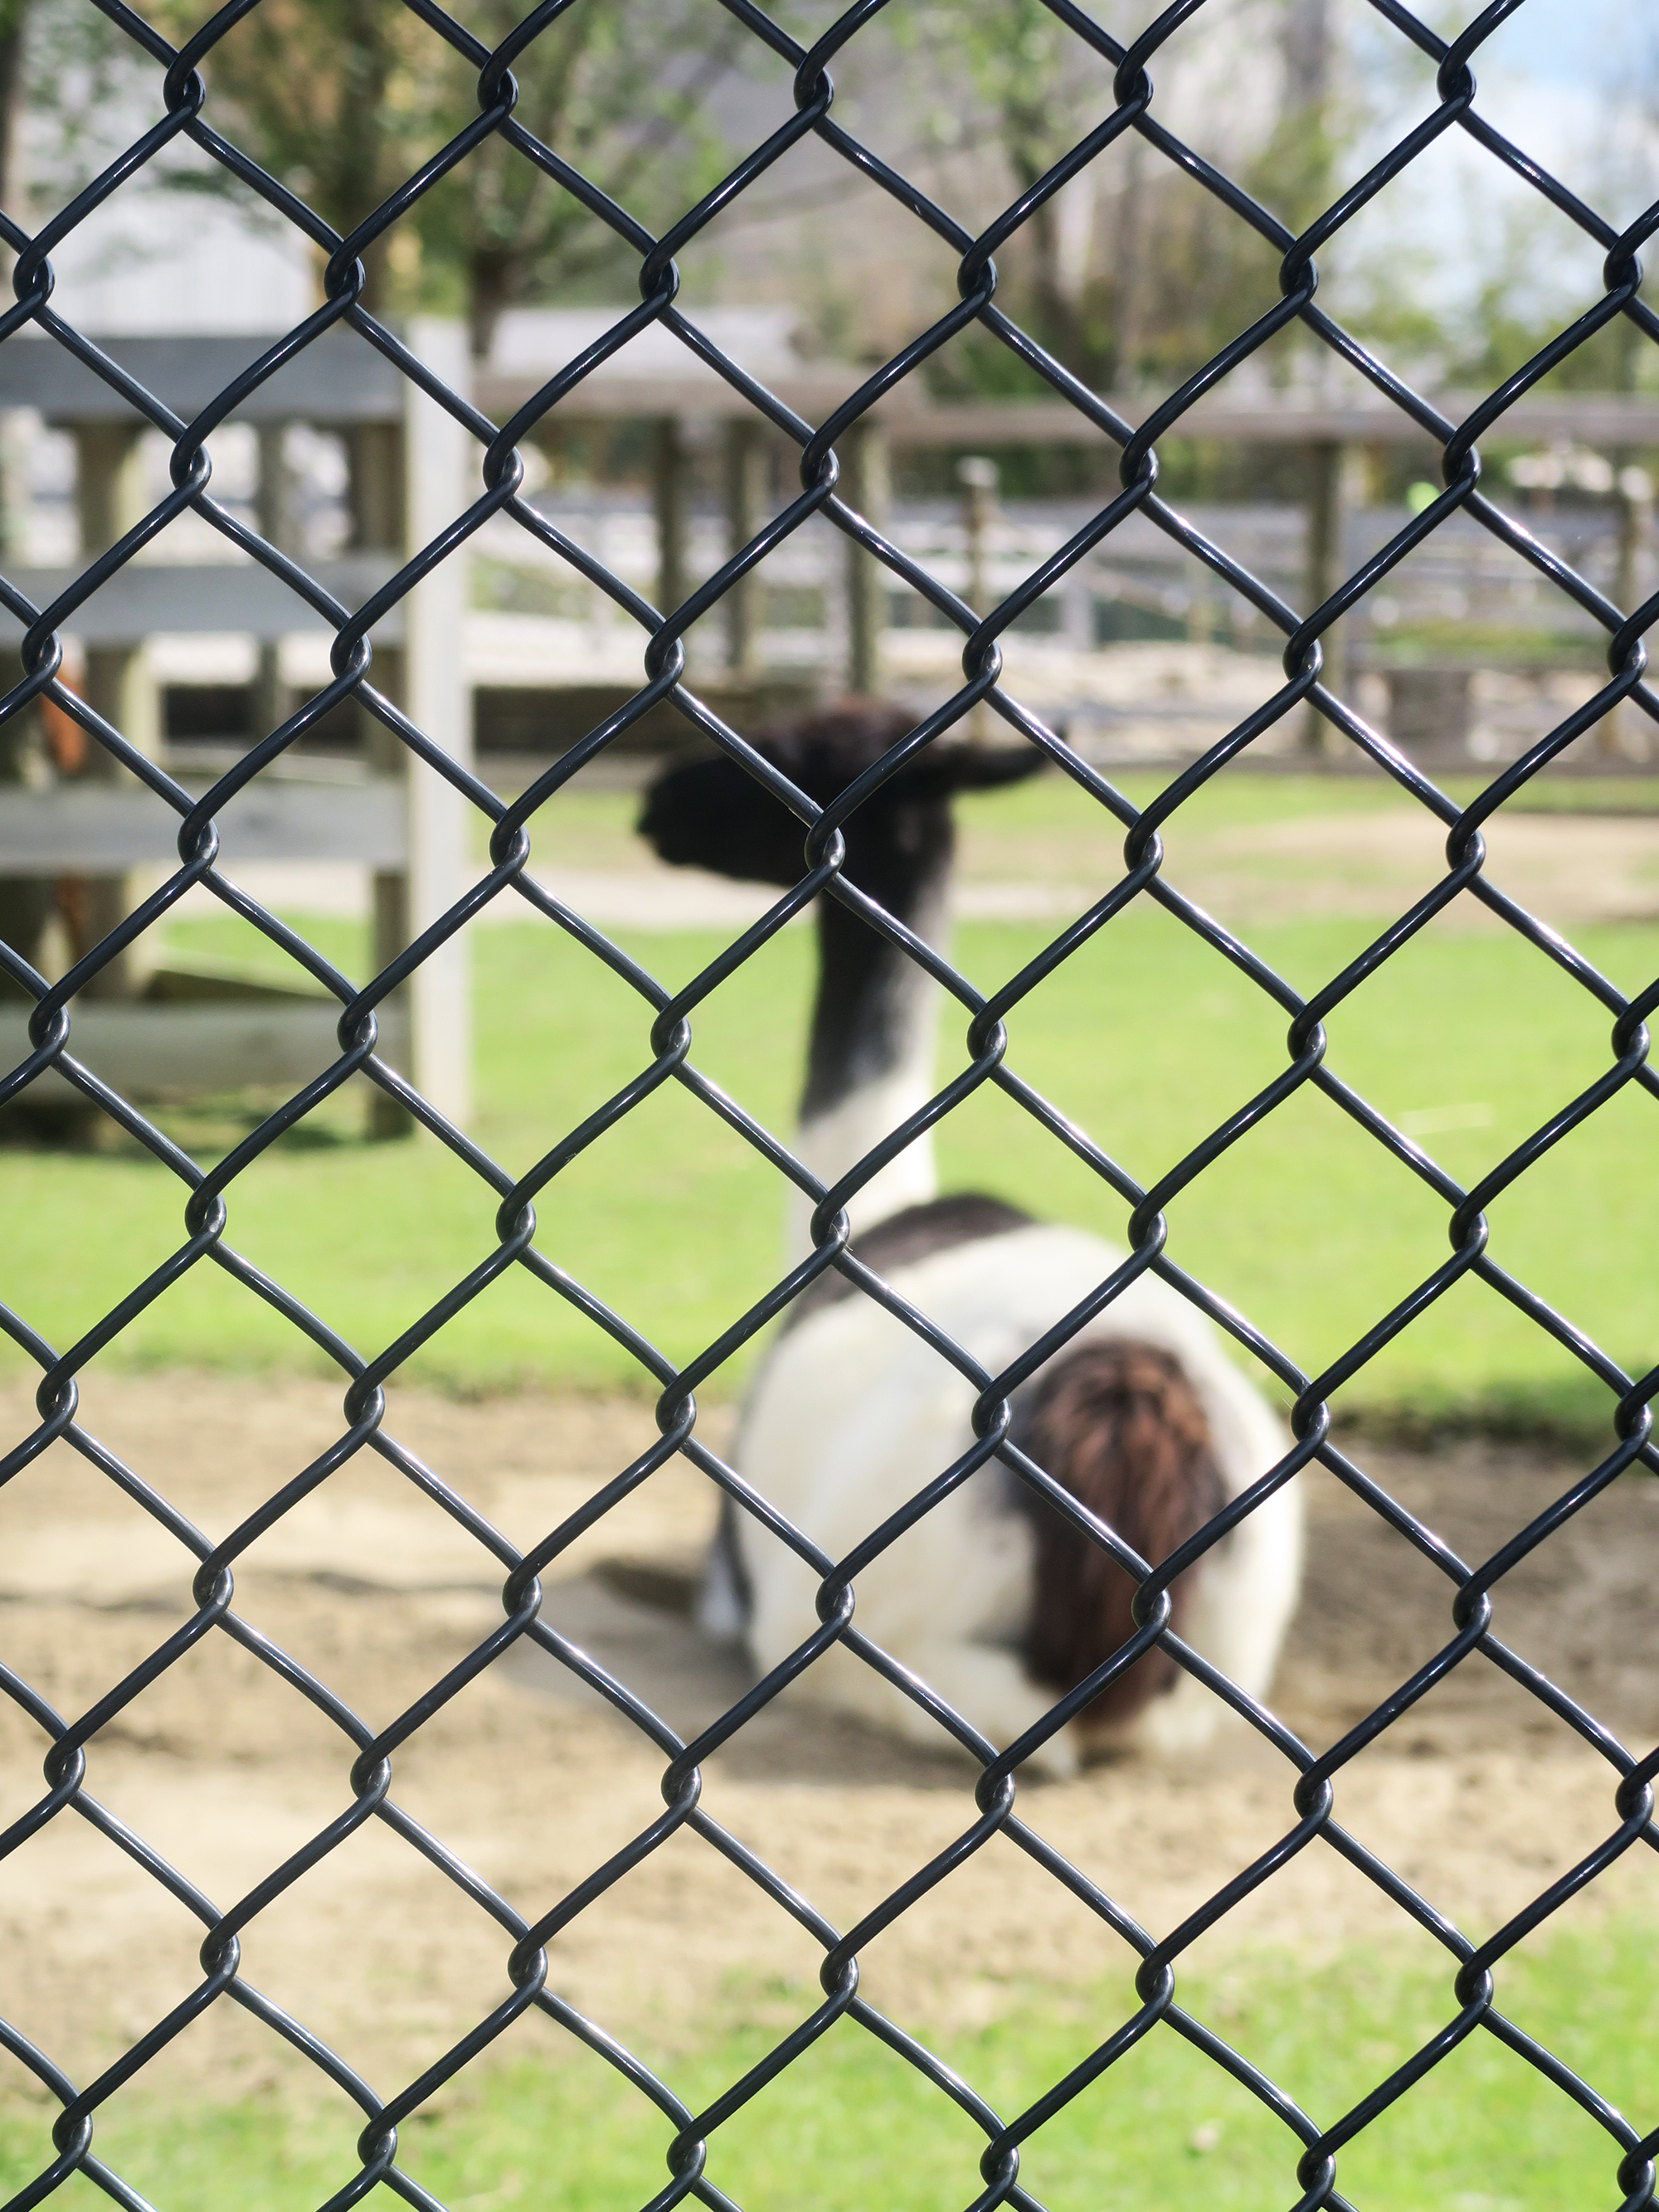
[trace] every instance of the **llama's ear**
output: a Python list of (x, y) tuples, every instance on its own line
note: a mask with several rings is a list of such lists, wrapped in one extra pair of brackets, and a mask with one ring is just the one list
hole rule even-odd
[(1036, 746), (1027, 742), (1014, 745), (988, 746), (959, 743), (934, 751), (934, 765), (945, 788), (951, 791), (991, 788), (1024, 780), (1049, 764), (1046, 757)]

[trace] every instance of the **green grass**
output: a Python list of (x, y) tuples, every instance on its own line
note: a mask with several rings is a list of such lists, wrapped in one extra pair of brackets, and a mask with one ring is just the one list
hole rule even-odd
[[(708, 2178), (752, 2212), (951, 2212), (975, 2197), (983, 2136), (954, 2105), (854, 2023), (842, 2021), (712, 2139)], [(403, 2130), (400, 2162), (456, 2212), (523, 2203), (570, 2212), (625, 2212), (663, 2187), (671, 2127), (641, 2096), (537, 2017)], [(1021, 2179), (1055, 2212), (1273, 2212), (1295, 2201), (1299, 2141), (1248, 2092), (1166, 2027), (1157, 2027), (1025, 2145)], [(1599, 2125), (1491, 2035), (1479, 2030), (1339, 2156), (1338, 2186), (1364, 2212), (1577, 2212), (1618, 2204), (1618, 2147)], [(1320, 2126), (1331, 2125), (1457, 2013), (1444, 1954), (1353, 1953), (1320, 1967), (1271, 1954), (1180, 1981), (1182, 2002), (1286, 2091)], [(359, 2118), (343, 2105), (295, 2104), (290, 2092), (169, 2110), (137, 2087), (121, 2093), (98, 2118), (98, 2153), (163, 2212), (301, 2212), (349, 2179)], [(1659, 2029), (1659, 1946), (1648, 1926), (1626, 1923), (1589, 1934), (1559, 1935), (1499, 1967), (1500, 2009), (1620, 2107), (1639, 2131), (1659, 2121), (1650, 2054)], [(1018, 2114), (1136, 2009), (1127, 1982), (1087, 1993), (1021, 1990), (994, 2026), (923, 2038), (1006, 2121)], [(757, 2062), (816, 2001), (807, 1990), (771, 1990), (757, 2008), (768, 2024), (733, 2025), (688, 2050), (641, 2048), (677, 2094), (698, 2111)], [(0, 2105), (0, 2180), (14, 2189), (48, 2160), (48, 2107)], [(106, 2201), (77, 2176), (55, 2199), (69, 2211)], [(390, 2210), (390, 2191), (364, 2200)]]
[[(1316, 1373), (1437, 1265), (1448, 1250), (1445, 1206), (1322, 1097), (1303, 1090), (1170, 1204), (1170, 1251)], [(1243, 976), (1160, 912), (1143, 903), (1088, 943), (1010, 1016), (1010, 1062), (1147, 1185), (1285, 1066), (1285, 1019)], [(1466, 1187), (1608, 1066), (1607, 1019), (1581, 990), (1520, 940), (1430, 927), (1330, 1018), (1330, 1065), (1390, 1115), (1443, 1113), (1471, 1124), (1425, 1135), (1427, 1147)], [(668, 1084), (558, 1176), (538, 1200), (540, 1247), (680, 1361), (693, 1355), (776, 1278), (781, 1189), (768, 1167), (679, 1086)], [(367, 1352), (378, 1352), (494, 1248), (493, 1198), (435, 1146), (363, 1144), (362, 1098), (343, 1096), (239, 1176), (229, 1197), (229, 1241)], [(647, 1065), (650, 1011), (628, 987), (550, 927), (475, 932), (479, 1142), (516, 1173)], [(1659, 1277), (1640, 1260), (1659, 1238), (1652, 1103), (1627, 1090), (1491, 1206), (1493, 1255), (1636, 1371), (1659, 1356)], [(58, 1346), (70, 1344), (182, 1242), (182, 1190), (165, 1170), (125, 1146), (93, 1156), (12, 1149), (0, 1154), (0, 1200), (8, 1223), (0, 1294)], [(1364, 1372), (1337, 1402), (1375, 1419), (1585, 1427), (1606, 1422), (1607, 1395), (1496, 1293), (1465, 1279)], [(590, 1321), (514, 1270), (419, 1352), (410, 1370), (447, 1389), (615, 1385), (639, 1370)], [(694, 1060), (770, 1127), (787, 1131), (802, 1051), (812, 941), (793, 929), (724, 983), (694, 1018)], [(946, 1187), (980, 1187), (1121, 1238), (1124, 1206), (1011, 1102), (987, 1088), (948, 1118), (939, 1140)], [(112, 1356), (131, 1363), (276, 1365), (313, 1357), (286, 1324), (215, 1267), (198, 1265), (125, 1329)], [(1069, 845), (1062, 872), (1110, 879), (1113, 838), (1054, 781), (967, 809), (970, 851), (996, 821), (1012, 851)], [(1369, 940), (1376, 925), (1347, 920), (1254, 927), (1251, 945), (1301, 992), (1315, 990)], [(1376, 799), (1376, 786), (1255, 779), (1197, 802), (1194, 825)], [(988, 991), (1039, 952), (1050, 933), (1039, 926), (975, 924), (957, 932), (957, 963)], [(1575, 941), (1627, 992), (1659, 973), (1659, 925), (1587, 927)], [(629, 936), (620, 939), (667, 986), (683, 984), (721, 949), (714, 933)], [(171, 941), (189, 955), (270, 966), (271, 948), (230, 919), (174, 925)], [(567, 858), (623, 825), (625, 799), (599, 793), (549, 841)], [(207, 1161), (246, 1126), (200, 1108), (161, 1117)], [(351, 924), (302, 925), (347, 969), (362, 972), (364, 935)], [(947, 1010), (941, 1066), (961, 1065), (964, 1019)]]

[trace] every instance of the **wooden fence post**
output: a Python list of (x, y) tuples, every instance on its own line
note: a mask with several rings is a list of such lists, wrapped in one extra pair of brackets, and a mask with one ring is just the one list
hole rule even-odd
[[(1305, 599), (1309, 615), (1323, 604), (1340, 582), (1343, 527), (1342, 489), (1344, 449), (1339, 442), (1327, 440), (1316, 442), (1309, 447), (1310, 477), (1307, 529)], [(1325, 632), (1320, 641), (1323, 657), (1321, 681), (1325, 689), (1340, 696), (1346, 681), (1346, 635), (1340, 623)], [(1327, 724), (1310, 702), (1303, 710), (1303, 745), (1315, 755), (1325, 750)]]
[[(1622, 611), (1632, 611), (1643, 599), (1647, 550), (1653, 531), (1654, 484), (1646, 470), (1627, 462), (1617, 469), (1614, 489), (1617, 531), (1613, 602)], [(1596, 738), (1602, 756), (1651, 764), (1656, 751), (1655, 726), (1639, 707), (1627, 698), (1601, 720)]]
[[(257, 433), (257, 524), (261, 535), (280, 551), (292, 555), (297, 550), (292, 515), (292, 491), (285, 456), (286, 422), (260, 422)], [(259, 641), (252, 705), (252, 738), (256, 743), (280, 726), (288, 716), (288, 697), (281, 673), (280, 641), (271, 638)]]
[[(415, 586), (404, 601), (406, 711), (416, 726), (459, 766), (471, 769), (473, 759), (472, 698), (465, 662), (466, 554), (458, 550)], [(461, 932), (428, 955), (410, 977), (411, 1079), (424, 1097), (455, 1125), (465, 1128), (471, 1112), (470, 966), (465, 933)], [(437, 771), (411, 758), (406, 766), (409, 811), (408, 928), (416, 937), (453, 905), (473, 872), (467, 848), (471, 805)], [(471, 434), (445, 410), (412, 385), (409, 388), (404, 428), (404, 503), (410, 552), (430, 542), (461, 514), (481, 483), (468, 483)], [(454, 390), (467, 390), (470, 361), (465, 327), (459, 322), (418, 320), (410, 332), (410, 349)]]
[[(106, 421), (73, 425), (76, 464), (76, 497), (82, 558), (85, 562), (105, 552), (148, 512), (142, 455), (142, 424)], [(140, 752), (154, 758), (161, 748), (159, 702), (145, 645), (137, 643), (91, 647), (86, 653), (85, 693), (87, 702)], [(139, 890), (128, 872), (91, 874), (76, 880), (72, 895), (72, 937), (77, 957), (122, 921), (136, 902)], [(127, 1000), (136, 996), (157, 963), (155, 951), (142, 939), (106, 964), (85, 987), (88, 998)], [(99, 744), (88, 738), (84, 774), (96, 780), (130, 783), (132, 778)]]
[[(724, 444), (725, 496), (728, 558), (732, 557), (754, 537), (761, 524), (761, 476), (764, 456), (757, 424), (740, 418), (726, 424)], [(727, 672), (736, 678), (750, 679), (757, 672), (760, 605), (763, 585), (752, 569), (729, 589), (725, 597)]]
[[(405, 422), (354, 423), (347, 433), (348, 496), (352, 520), (351, 545), (361, 552), (405, 551), (408, 541), (405, 491)], [(411, 941), (407, 869), (378, 867), (371, 874), (371, 963), (378, 974)], [(365, 708), (358, 707), (363, 754), (371, 775), (392, 778), (409, 787), (406, 750), (392, 732)], [(375, 640), (368, 681), (394, 704), (407, 710), (404, 647)], [(417, 1126), (397, 1102), (376, 1088), (372, 1093), (369, 1113), (370, 1134), (379, 1139), (411, 1135)], [(387, 1004), (407, 1009), (410, 994), (406, 985), (392, 994)], [(412, 1079), (411, 1069), (404, 1064), (398, 1071)]]
[(659, 612), (667, 617), (680, 605), (688, 591), (689, 512), (686, 444), (681, 422), (672, 416), (659, 418), (654, 425), (653, 448), (653, 493), (658, 544), (657, 604)]
[[(877, 696), (882, 685), (888, 572), (877, 558), (850, 539), (847, 546), (847, 586), (848, 633), (848, 688), (854, 696)], [(867, 416), (853, 425), (841, 445), (844, 471), (840, 489), (846, 501), (877, 530), (886, 532), (890, 503), (890, 455), (886, 431)]]
[[(356, 425), (350, 441), (355, 535), (362, 550), (379, 550), (389, 542), (407, 559), (454, 520), (465, 506), (467, 434), (443, 409), (410, 382), (401, 422)], [(454, 902), (465, 866), (466, 803), (437, 772), (414, 759), (402, 742), (375, 717), (365, 715), (370, 770), (395, 778), (403, 788), (408, 823), (407, 865), (373, 872), (373, 962), (378, 973)], [(455, 552), (409, 592), (402, 604), (404, 644), (376, 643), (369, 679), (455, 761), (470, 768), (472, 756), (471, 693), (465, 665), (466, 555)], [(453, 939), (426, 959), (386, 1002), (407, 1009), (410, 1046), (402, 1073), (450, 1121), (462, 1125), (471, 1111), (469, 998), (465, 947)], [(453, 387), (465, 390), (471, 366), (462, 325), (422, 319), (410, 331), (410, 347)], [(410, 1133), (416, 1126), (398, 1103), (377, 1089), (371, 1106), (371, 1133), (383, 1139)]]
[[(997, 463), (988, 456), (977, 455), (961, 458), (957, 465), (957, 477), (963, 488), (963, 520), (967, 573), (964, 597), (975, 616), (982, 617), (988, 613), (994, 595), (988, 568), (988, 532), (996, 510), (999, 473)], [(970, 710), (961, 728), (977, 742), (985, 742), (992, 733), (992, 712), (981, 700)]]

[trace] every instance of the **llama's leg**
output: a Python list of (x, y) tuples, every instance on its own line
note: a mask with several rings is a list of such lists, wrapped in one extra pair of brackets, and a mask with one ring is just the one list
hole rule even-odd
[(1182, 1670), (1178, 1680), (1134, 1716), (1126, 1732), (1125, 1740), (1143, 1750), (1167, 1756), (1192, 1753), (1206, 1746), (1232, 1716), (1230, 1707), (1205, 1685)]
[(696, 1606), (696, 1626), (714, 1641), (735, 1644), (743, 1639), (750, 1608), (748, 1580), (738, 1547), (734, 1505), (729, 1497), (722, 1496), (717, 1528), (707, 1553)]
[[(1039, 1723), (1061, 1693), (1033, 1681), (1013, 1652), (988, 1645), (953, 1640), (932, 1644), (919, 1651), (894, 1651), (890, 1654), (1000, 1750)], [(902, 1734), (907, 1740), (937, 1748), (948, 1739), (945, 1731), (921, 1706), (852, 1654), (845, 1654), (843, 1665), (821, 1685), (836, 1702)], [(1064, 1779), (1075, 1774), (1079, 1762), (1075, 1730), (1068, 1725), (1031, 1753), (1028, 1768)]]
[[(931, 1620), (918, 1620), (914, 1581), (886, 1590), (878, 1577), (861, 1577), (857, 1624), (876, 1644), (1001, 1750), (1039, 1723), (1060, 1693), (1032, 1680), (1017, 1652), (1003, 1644), (934, 1633)], [(853, 1651), (837, 1648), (824, 1652), (800, 1677), (801, 1693), (936, 1750), (949, 1738), (946, 1731), (922, 1708)], [(754, 1604), (748, 1638), (752, 1658), (762, 1674), (777, 1665), (810, 1634), (814, 1621), (811, 1595), (816, 1584), (798, 1562), (766, 1559), (767, 1571), (753, 1578)], [(1054, 1775), (1073, 1775), (1079, 1763), (1075, 1733), (1069, 1726), (1030, 1756), (1030, 1767)]]

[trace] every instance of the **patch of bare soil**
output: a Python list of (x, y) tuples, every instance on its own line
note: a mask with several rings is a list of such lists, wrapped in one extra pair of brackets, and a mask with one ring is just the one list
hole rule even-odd
[[(1444, 875), (1445, 830), (1421, 807), (1401, 808), (1260, 823), (1192, 838), (1184, 872), (1181, 849), (1171, 837), (1170, 879), (1234, 922), (1401, 913)], [(1507, 894), (1555, 927), (1650, 918), (1659, 910), (1659, 818), (1505, 813), (1486, 825), (1488, 876)], [(1508, 926), (1467, 893), (1446, 909), (1445, 923), (1454, 927), (1500, 929)]]
[[(1288, 920), (1376, 919), (1401, 915), (1446, 873), (1444, 829), (1421, 807), (1403, 804), (1368, 811), (1340, 811), (1216, 830), (1188, 825), (1178, 817), (1168, 832), (1168, 879), (1228, 926), (1240, 930)], [(1530, 911), (1562, 931), (1589, 923), (1650, 920), (1659, 914), (1659, 817), (1503, 812), (1486, 827), (1490, 878)], [(1036, 830), (974, 822), (965, 826), (951, 908), (963, 921), (1051, 922), (1075, 918), (1121, 874), (1121, 838), (1107, 821), (1079, 808), (1074, 825)], [(641, 840), (613, 837), (578, 865), (562, 850), (538, 872), (547, 887), (601, 927), (739, 930), (769, 908), (771, 890), (656, 861)], [(252, 862), (246, 886), (270, 906), (356, 915), (366, 914), (369, 887), (364, 869), (329, 863)], [(1466, 891), (1445, 909), (1436, 927), (1492, 931), (1507, 927)], [(479, 917), (483, 927), (523, 921), (518, 902), (496, 901)], [(185, 919), (218, 910), (210, 894), (198, 887), (176, 909)]]
[[(1370, 811), (1339, 811), (1214, 830), (1171, 825), (1165, 872), (1170, 883), (1231, 927), (1243, 928), (1283, 921), (1390, 916), (1401, 914), (1446, 873), (1445, 830), (1421, 807), (1403, 805)], [(1659, 818), (1540, 813), (1504, 813), (1486, 826), (1488, 876), (1499, 888), (1555, 927), (1653, 918), (1659, 910)], [(1116, 848), (1109, 836), (994, 837), (982, 830), (964, 838), (963, 878), (955, 893), (955, 911), (968, 920), (1041, 920), (1083, 911), (1113, 881)], [(1491, 931), (1508, 926), (1466, 891), (1445, 908), (1438, 927)]]
[[(1342, 1772), (1338, 1819), (1472, 1934), (1496, 1927), (1617, 1826), (1612, 1770), (1560, 1719), (1477, 1654)], [(224, 1909), (345, 1811), (354, 1749), (325, 1717), (227, 1634), (210, 1633), (99, 1729), (87, 1754), (90, 1794)], [(661, 1754), (553, 1661), (521, 1644), (438, 1711), (394, 1759), (394, 1800), (531, 1919), (544, 1913), (660, 1814)], [(237, 1568), (237, 1612), (379, 1728), (391, 1722), (499, 1621), (500, 1570), (438, 1504), (367, 1453), (339, 1469), (254, 1544)], [(244, 1935), (244, 1973), (386, 2088), (435, 2056), (506, 1994), (504, 1933), (390, 1827), (371, 1820), (258, 1917)], [(945, 1747), (933, 1759), (793, 1698), (761, 1714), (707, 1766), (704, 1809), (843, 1929), (973, 1822), (972, 1769)], [(112, 1839), (65, 1809), (0, 1863), (0, 2010), (82, 2081), (196, 1984), (200, 1926)], [(191, 1559), (112, 1482), (60, 1443), (0, 1492), (0, 1632), (6, 1664), (66, 1717), (83, 1713), (190, 1619)], [(672, 2038), (815, 1977), (818, 1952), (799, 1927), (703, 1838), (683, 1829), (568, 1924), (550, 1947), (551, 1984), (619, 2032)], [(1117, 1760), (1066, 1784), (1022, 1787), (1019, 1809), (1038, 1832), (1156, 1933), (1166, 1932), (1296, 1822), (1287, 1762), (1241, 1729), (1200, 1765)], [(1503, 1582), (1494, 1626), (1509, 1645), (1639, 1749), (1659, 1734), (1659, 1483), (1619, 1483)], [(1060, 1885), (1000, 1836), (867, 1948), (865, 1989), (905, 2021), (981, 2019), (1031, 1983), (1079, 1988), (1124, 1969), (1125, 1948)], [(739, 1693), (745, 1672), (678, 1611), (712, 1514), (703, 1479), (672, 1464), (570, 1551), (547, 1580), (546, 1617), (687, 1735)], [(1313, 1472), (1307, 1591), (1273, 1698), (1280, 1717), (1318, 1749), (1333, 1743), (1451, 1636), (1449, 1583), (1328, 1474)], [(90, 1432), (216, 1539), (339, 1434), (337, 1392), (322, 1384), (170, 1375), (89, 1379), (83, 1416)], [(651, 1440), (649, 1411), (635, 1402), (523, 1397), (466, 1407), (407, 1390), (392, 1397), (391, 1430), (519, 1545), (533, 1543)], [(1470, 1562), (1486, 1557), (1583, 1470), (1511, 1448), (1467, 1443), (1430, 1455), (1365, 1450), (1365, 1468)], [(1429, 1941), (1333, 1848), (1316, 1841), (1195, 1948), (1199, 1962), (1375, 1941), (1426, 1949)], [(275, 2039), (222, 2003), (190, 2029), (161, 2070), (244, 2087), (283, 2057)], [(41, 1797), (42, 1732), (12, 1704), (0, 1726), (0, 1819), (15, 1820)], [(1638, 1846), (1573, 1911), (1659, 1905), (1659, 1863)], [(25, 1391), (0, 1392), (7, 1443), (33, 1425)]]

